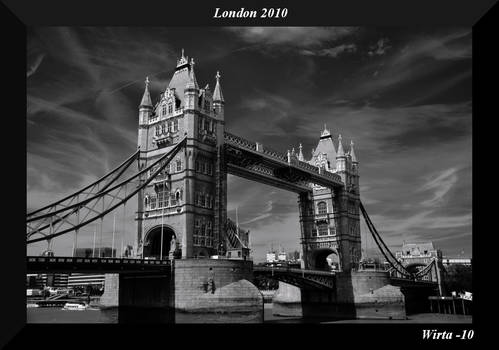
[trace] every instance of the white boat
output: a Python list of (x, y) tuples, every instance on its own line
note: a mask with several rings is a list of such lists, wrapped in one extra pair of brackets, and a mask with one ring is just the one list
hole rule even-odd
[(64, 305), (63, 310), (85, 310), (87, 309), (87, 305), (86, 304), (76, 303), (69, 303), (69, 302)]
[(38, 308), (39, 306), (38, 304), (34, 303), (29, 303), (25, 306), (28, 308)]

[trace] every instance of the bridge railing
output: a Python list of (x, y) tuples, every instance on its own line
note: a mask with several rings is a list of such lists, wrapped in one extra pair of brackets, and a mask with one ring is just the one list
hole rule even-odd
[(161, 260), (145, 259), (123, 258), (101, 257), (35, 257), (27, 257), (27, 263), (70, 263), (101, 264), (127, 264), (131, 265), (133, 264), (156, 265), (170, 265), (172, 260), (166, 259)]

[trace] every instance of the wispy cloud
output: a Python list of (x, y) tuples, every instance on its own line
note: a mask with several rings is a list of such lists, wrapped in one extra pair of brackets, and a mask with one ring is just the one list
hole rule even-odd
[(342, 44), (337, 46), (329, 48), (326, 48), (314, 51), (310, 50), (311, 49), (305, 50), (301, 50), (301, 53), (305, 55), (312, 56), (325, 56), (335, 58), (344, 53), (352, 53), (357, 51), (357, 46), (354, 44)]
[(389, 44), (389, 39), (387, 38), (380, 38), (375, 45), (371, 45), (369, 49), (368, 54), (370, 56), (376, 56), (374, 55), (380, 56), (385, 54), (391, 47)]
[(456, 168), (451, 168), (442, 172), (436, 176), (432, 178), (421, 187), (418, 191), (433, 191), (433, 197), (422, 202), (421, 201), (421, 205), (425, 207), (432, 207), (442, 203), (445, 195), (449, 192), (453, 185), (457, 182), (458, 178), (456, 173), (458, 169)]
[(271, 45), (289, 45), (295, 47), (308, 47), (321, 44), (325, 42), (330, 43), (350, 35), (356, 32), (359, 29), (355, 27), (232, 27), (227, 29), (233, 32), (246, 42), (253, 43), (257, 43)]

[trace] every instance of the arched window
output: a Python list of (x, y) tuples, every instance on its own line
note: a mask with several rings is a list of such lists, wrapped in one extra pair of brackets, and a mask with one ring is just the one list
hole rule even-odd
[(167, 113), (166, 110), (167, 112), (166, 107), (166, 106), (164, 103), (162, 106), (162, 114), (164, 117)]
[(173, 130), (174, 132), (178, 131), (178, 119), (175, 119), (173, 122)]
[(158, 125), (156, 125), (155, 130), (155, 136), (159, 136), (160, 134), (160, 126)]
[(182, 171), (182, 164), (181, 160), (177, 160), (176, 163), (176, 171), (178, 172)]
[(161, 133), (164, 134), (166, 133), (166, 124), (164, 123), (162, 124), (161, 125)]
[(169, 103), (168, 106), (168, 113), (171, 114), (173, 113), (173, 107), (172, 103)]
[(150, 200), (150, 208), (151, 210), (156, 209), (156, 199), (155, 197), (151, 197)]
[(318, 208), (318, 214), (327, 214), (327, 203), (325, 202), (319, 202), (317, 206)]

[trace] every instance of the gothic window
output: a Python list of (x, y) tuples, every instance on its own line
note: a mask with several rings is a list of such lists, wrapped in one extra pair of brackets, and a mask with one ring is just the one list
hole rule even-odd
[(144, 203), (147, 210), (149, 208), (150, 200), (148, 195), (146, 195), (144, 199)]
[(169, 165), (169, 171), (171, 174), (175, 173), (175, 165), (172, 161)]
[(328, 225), (326, 224), (319, 224), (318, 227), (318, 236), (324, 236), (328, 235)]
[(199, 235), (200, 233), (200, 220), (198, 219), (195, 220), (194, 235)]
[(181, 160), (177, 160), (176, 163), (176, 171), (178, 172), (182, 171), (182, 165)]
[(168, 205), (168, 201), (169, 195), (168, 190), (166, 186), (161, 186), (157, 191), (158, 204), (158, 208), (162, 208), (167, 206)]
[(171, 197), (171, 201), (170, 205), (172, 206), (176, 206), (177, 205), (177, 201), (176, 196), (172, 194)]
[(156, 199), (155, 197), (151, 197), (150, 200), (150, 208), (151, 210), (156, 209)]
[(207, 224), (206, 228), (207, 230), (206, 235), (210, 237), (212, 237), (212, 225), (211, 221), (208, 221)]
[(171, 114), (173, 113), (173, 107), (172, 103), (169, 103), (168, 106), (168, 113)]
[(318, 208), (318, 214), (327, 214), (327, 203), (325, 202), (319, 202), (317, 206)]
[(203, 207), (207, 206), (206, 205), (206, 201), (205, 203), (206, 198), (205, 196), (201, 194), (200, 196), (201, 198), (200, 197), (201, 203), (199, 204)]
[(166, 133), (166, 124), (164, 123), (162, 124), (161, 125), (161, 133), (164, 134)]
[(162, 114), (164, 117), (167, 113), (166, 112), (166, 105), (162, 105)]
[(208, 171), (208, 175), (210, 175), (211, 177), (212, 173), (212, 164), (210, 163), (207, 164)]
[(169, 121), (168, 124), (168, 130), (171, 132), (175, 131), (173, 129), (173, 121)]
[(155, 136), (159, 136), (160, 134), (160, 126), (158, 125), (156, 125), (155, 130)]
[(178, 131), (178, 119), (175, 119), (173, 122), (173, 130), (174, 132)]

